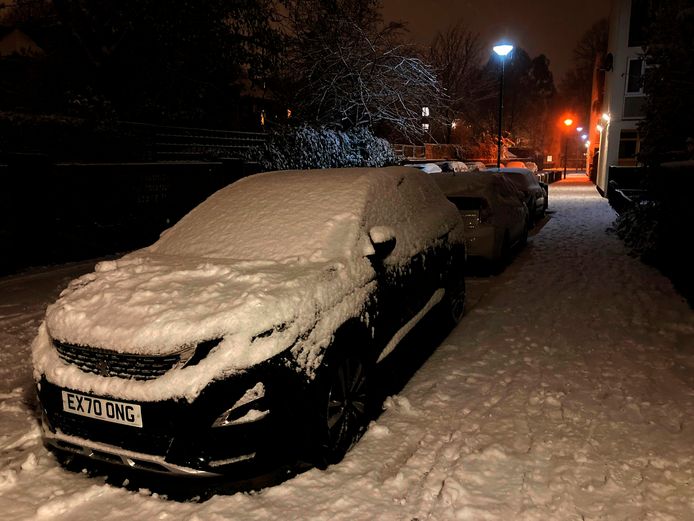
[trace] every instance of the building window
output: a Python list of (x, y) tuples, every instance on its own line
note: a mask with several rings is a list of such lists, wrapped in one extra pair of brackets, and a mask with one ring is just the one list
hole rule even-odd
[(636, 95), (644, 93), (644, 83), (645, 61), (641, 58), (634, 58), (628, 60), (627, 75), (626, 94)]
[(623, 129), (620, 133), (618, 164), (620, 166), (637, 166), (637, 156), (640, 146), (639, 138), (637, 130), (629, 129)]
[(623, 116), (624, 119), (638, 119), (643, 117), (645, 113), (645, 103), (646, 99), (644, 91), (644, 84), (646, 65), (644, 58), (637, 57), (628, 60), (625, 90), (625, 94)]
[(431, 114), (430, 113), (429, 107), (422, 107), (422, 115), (423, 117), (427, 117)]

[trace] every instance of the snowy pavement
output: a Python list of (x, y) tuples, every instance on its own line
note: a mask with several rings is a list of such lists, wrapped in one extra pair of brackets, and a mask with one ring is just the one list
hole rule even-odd
[(164, 520), (419, 520), (694, 520), (694, 313), (661, 274), (629, 256), (610, 228), (615, 214), (582, 174), (550, 186), (550, 217), (508, 269), (498, 277), (472, 280), (468, 314), (401, 392), (385, 401), (386, 410), (343, 462), (324, 471), (313, 470), (259, 493), (216, 496), (203, 503), (175, 503), (142, 490), (138, 493), (104, 484), (102, 480), (63, 471), (41, 445), (32, 388), (29, 347), (45, 308), (70, 278), (92, 268), (86, 263), (0, 279), (0, 509), (2, 519), (93, 520), (159, 519)]

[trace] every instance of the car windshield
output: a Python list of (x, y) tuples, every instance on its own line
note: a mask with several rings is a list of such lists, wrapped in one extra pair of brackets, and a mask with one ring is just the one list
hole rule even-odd
[(281, 260), (293, 258), (321, 261), (349, 256), (357, 244), (362, 213), (365, 206), (369, 187), (367, 180), (357, 174), (342, 175), (336, 170), (318, 174), (307, 172), (279, 172), (255, 175), (241, 180), (217, 192), (183, 218), (150, 247), (150, 251), (170, 255), (180, 255), (239, 260)]

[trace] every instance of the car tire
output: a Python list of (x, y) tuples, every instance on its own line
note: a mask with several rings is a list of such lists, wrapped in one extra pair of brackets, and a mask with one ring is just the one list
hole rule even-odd
[(528, 228), (533, 229), (536, 223), (536, 207), (534, 203), (528, 207), (529, 214), (528, 221)]
[(442, 316), (444, 327), (452, 329), (462, 320), (465, 312), (465, 305), (466, 289), (464, 277), (460, 276), (447, 287), (441, 303)]
[(351, 353), (343, 351), (334, 354), (324, 364), (323, 371), (317, 382), (315, 441), (316, 453), (313, 459), (317, 468), (325, 468), (342, 460), (344, 456), (354, 445), (365, 431), (372, 412), (369, 378), (370, 366), (359, 352)]
[(527, 245), (528, 240), (529, 228), (529, 224), (526, 220), (526, 222), (524, 225), (522, 233), (519, 239), (518, 243), (521, 248)]
[(509, 234), (506, 230), (503, 240), (500, 251), (499, 256), (493, 264), (493, 269), (496, 274), (501, 273), (510, 262), (511, 258), (511, 244)]

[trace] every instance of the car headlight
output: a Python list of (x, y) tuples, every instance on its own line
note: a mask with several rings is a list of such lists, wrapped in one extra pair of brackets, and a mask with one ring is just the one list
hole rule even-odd
[(204, 359), (216, 346), (220, 344), (223, 339), (220, 338), (199, 342), (192, 351), (189, 358), (184, 361), (182, 356), (182, 367), (184, 368), (196, 365)]
[(224, 427), (232, 425), (238, 425), (258, 421), (269, 415), (269, 410), (264, 410), (259, 402), (265, 397), (265, 387), (262, 382), (258, 382), (255, 386), (245, 392), (243, 396), (233, 404), (233, 406), (225, 411), (213, 422), (212, 427)]

